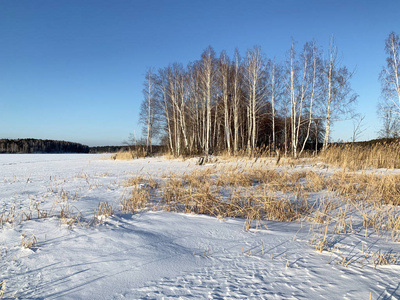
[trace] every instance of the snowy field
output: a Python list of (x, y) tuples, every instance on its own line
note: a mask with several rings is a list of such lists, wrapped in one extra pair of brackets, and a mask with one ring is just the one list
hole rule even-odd
[[(337, 250), (318, 252), (310, 242), (315, 234), (323, 231), (325, 227), (303, 222), (288, 222), (266, 221), (263, 226), (245, 231), (243, 218), (219, 218), (210, 216), (178, 213), (147, 209), (131, 214), (122, 213), (120, 207), (121, 200), (129, 196), (131, 188), (126, 185), (127, 180), (140, 175), (161, 182), (172, 173), (183, 173), (207, 167), (195, 165), (196, 160), (169, 160), (162, 158), (150, 158), (127, 161), (110, 160), (101, 155), (50, 155), (23, 154), (19, 155), (0, 155), (0, 203), (3, 223), (0, 230), (0, 281), (4, 292), (3, 299), (268, 299), (375, 299), (400, 299), (399, 263), (375, 266), (369, 253), (391, 253), (392, 258), (400, 254), (400, 245), (384, 235), (378, 235), (372, 231), (368, 234), (354, 226), (353, 233), (333, 236)], [(100, 202), (108, 202), (115, 212), (103, 222), (94, 222), (94, 215)], [(67, 220), (76, 216), (75, 223), (71, 226), (64, 222), (60, 211), (68, 212)], [(316, 166), (304, 165), (294, 169), (312, 169)], [(20, 245), (24, 238), (26, 243), (32, 242), (29, 248)], [(331, 172), (331, 169), (320, 168), (317, 172)], [(246, 163), (232, 161), (225, 163), (233, 165)], [(274, 168), (273, 164), (264, 163), (266, 168)]]

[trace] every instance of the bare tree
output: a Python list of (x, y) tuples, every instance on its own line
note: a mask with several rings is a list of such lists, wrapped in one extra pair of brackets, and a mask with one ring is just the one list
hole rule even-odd
[(292, 154), (295, 158), (297, 156), (296, 149), (297, 151), (297, 146), (295, 134), (296, 134), (296, 125), (298, 109), (298, 98), (296, 95), (296, 91), (298, 66), (296, 65), (295, 56), (294, 41), (292, 41), (290, 52), (289, 81), (289, 88), (288, 88), (290, 95), (290, 107), (291, 111), (290, 115), (291, 127), (291, 136)]
[(360, 115), (358, 114), (354, 117), (353, 122), (353, 127), (352, 142), (354, 143), (359, 139), (363, 132), (365, 132), (366, 129), (364, 124), (365, 116), (366, 115)]
[(223, 101), (224, 113), (224, 126), (225, 144), (229, 154), (231, 151), (231, 142), (229, 121), (230, 117), (229, 110), (230, 112), (228, 100), (229, 94), (228, 88), (229, 72), (230, 62), (227, 56), (225, 51), (222, 51), (219, 59), (218, 70), (219, 81), (221, 88)]
[[(385, 51), (387, 56), (386, 61), (386, 65), (381, 72), (380, 76), (382, 87), (382, 95), (384, 99), (387, 103), (384, 105), (385, 109), (390, 109), (387, 116), (393, 117), (399, 120), (400, 110), (400, 39), (398, 34), (391, 32), (385, 42)], [(397, 110), (393, 110), (394, 107)]]
[[(290, 48), (290, 55), (288, 63), (288, 70), (289, 78), (287, 81), (287, 88), (290, 95), (290, 120), (292, 155), (296, 158), (302, 153), (310, 133), (313, 114), (313, 107), (315, 95), (317, 79), (317, 56), (315, 43), (306, 43), (303, 48), (303, 53), (299, 59), (296, 58), (294, 47), (294, 41)], [(301, 141), (300, 136), (304, 134), (303, 144), (299, 153), (299, 144)]]
[(241, 92), (242, 76), (242, 70), (241, 59), (239, 54), (238, 49), (235, 49), (235, 55), (233, 65), (232, 94), (233, 100), (232, 98), (233, 109), (234, 131), (234, 152), (237, 153), (239, 149), (239, 119), (240, 115), (239, 111), (240, 107)]
[[(315, 100), (320, 94), (320, 90), (321, 86), (318, 80), (318, 73), (321, 69), (320, 68), (320, 55), (317, 49), (314, 41), (311, 43), (306, 43), (304, 50), (304, 61), (309, 61), (309, 68), (304, 68), (304, 72), (306, 73), (305, 79), (306, 85), (304, 88), (306, 92), (304, 94), (308, 99), (308, 116), (306, 134), (303, 140), (303, 144), (301, 149), (298, 156), (300, 156), (304, 150), (310, 135), (311, 127), (314, 117), (314, 105)], [(298, 132), (302, 124), (298, 121)], [(297, 134), (297, 138), (299, 138), (299, 134)]]
[(271, 102), (271, 113), (272, 135), (272, 150), (275, 151), (276, 149), (276, 123), (277, 109), (281, 98), (283, 93), (282, 88), (283, 90), (282, 70), (281, 65), (277, 64), (275, 60), (269, 60), (268, 65), (269, 72), (268, 86), (267, 91), (268, 89), (269, 98)]
[(173, 108), (173, 112), (174, 128), (177, 152), (177, 155), (179, 155), (183, 152), (189, 152), (189, 130), (187, 124), (188, 115), (186, 110), (187, 110), (188, 87), (187, 80), (187, 75), (182, 65), (174, 63), (169, 69), (169, 96), (171, 100)]
[(204, 151), (206, 156), (210, 153), (211, 143), (211, 119), (212, 101), (213, 95), (212, 93), (215, 82), (214, 83), (214, 78), (216, 73), (215, 66), (215, 52), (210, 45), (202, 54), (201, 65), (201, 80), (203, 88), (203, 95), (206, 108), (205, 112), (206, 116), (205, 137), (205, 147)]
[(141, 105), (140, 112), (140, 117), (139, 122), (141, 122), (144, 126), (146, 138), (146, 143), (147, 151), (151, 153), (152, 151), (152, 140), (154, 133), (154, 129), (156, 118), (156, 112), (159, 110), (155, 107), (157, 106), (155, 95), (155, 75), (151, 69), (149, 68), (146, 73), (143, 92), (144, 96), (144, 99)]
[(337, 48), (332, 37), (330, 42), (329, 57), (325, 62), (325, 98), (324, 102), (325, 110), (324, 114), (325, 116), (325, 134), (323, 144), (323, 149), (326, 149), (328, 145), (332, 122), (345, 116), (351, 112), (351, 106), (357, 99), (358, 95), (353, 92), (350, 85), (350, 80), (355, 72), (349, 72), (345, 66), (340, 66), (340, 63), (337, 57)]
[(382, 128), (378, 132), (378, 136), (381, 138), (396, 138), (400, 137), (400, 121), (397, 117), (398, 113), (398, 109), (393, 103), (389, 102), (379, 103), (377, 111), (378, 115), (381, 119), (383, 124)]
[(189, 137), (190, 141), (190, 145), (189, 145), (191, 153), (199, 153), (199, 149), (204, 149), (204, 141), (202, 137), (202, 131), (203, 133), (202, 124), (202, 113), (203, 109), (202, 100), (201, 86), (199, 78), (199, 63), (195, 63), (189, 65), (187, 72), (188, 98), (188, 109), (187, 113), (190, 120), (191, 126)]
[(165, 126), (167, 131), (168, 141), (168, 146), (170, 151), (175, 155), (175, 149), (172, 137), (173, 137), (172, 128), (172, 121), (170, 115), (170, 106), (168, 94), (168, 71), (165, 69), (160, 69), (156, 81), (156, 88), (160, 97), (160, 105), (163, 115), (165, 122)]
[(246, 87), (248, 95), (248, 105), (247, 109), (248, 125), (248, 150), (256, 148), (257, 124), (258, 113), (263, 103), (261, 102), (264, 100), (265, 92), (266, 87), (264, 82), (265, 78), (265, 60), (263, 56), (259, 47), (254, 47), (254, 49), (247, 51), (247, 55), (245, 63), (245, 73)]

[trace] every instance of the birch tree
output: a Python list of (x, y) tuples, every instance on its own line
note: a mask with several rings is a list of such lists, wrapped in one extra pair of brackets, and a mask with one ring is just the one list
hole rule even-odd
[(154, 132), (154, 127), (156, 118), (155, 117), (157, 111), (156, 107), (155, 90), (155, 75), (151, 69), (149, 68), (146, 74), (145, 79), (143, 92), (144, 96), (144, 100), (142, 102), (140, 110), (140, 117), (139, 121), (144, 125), (146, 138), (146, 143), (147, 151), (151, 153), (152, 151), (152, 140)]
[(234, 151), (236, 154), (239, 150), (239, 132), (240, 130), (239, 125), (240, 111), (239, 113), (240, 106), (241, 92), (242, 74), (242, 70), (241, 60), (238, 49), (235, 49), (234, 59), (233, 66), (232, 92), (233, 117), (234, 127), (233, 131), (234, 133), (234, 137), (233, 141), (234, 145)]
[(270, 61), (269, 64), (271, 69), (270, 72), (270, 85), (269, 90), (270, 88), (271, 109), (271, 113), (272, 133), (272, 150), (275, 151), (276, 149), (276, 141), (275, 124), (276, 112), (275, 108), (277, 97), (277, 82), (279, 82), (279, 80), (277, 80), (277, 73), (278, 75), (277, 66), (275, 62), (276, 61)]
[(310, 135), (311, 127), (313, 121), (314, 107), (315, 98), (319, 96), (319, 91), (320, 85), (318, 79), (318, 73), (321, 69), (320, 68), (320, 57), (314, 41), (311, 43), (307, 43), (304, 48), (304, 60), (310, 61), (310, 65), (309, 69), (305, 70), (307, 74), (307, 85), (309, 89), (308, 93), (308, 116), (306, 134), (303, 140), (303, 144), (301, 149), (298, 156), (300, 156), (304, 150)]
[(377, 113), (382, 121), (382, 128), (378, 132), (379, 138), (396, 138), (400, 137), (400, 120), (397, 116), (398, 114), (398, 110), (396, 106), (391, 102), (385, 102), (378, 105)]
[(228, 100), (229, 95), (228, 94), (228, 87), (229, 73), (230, 63), (225, 51), (222, 51), (219, 59), (218, 68), (219, 83), (220, 83), (222, 95), (224, 111), (224, 128), (225, 146), (227, 147), (228, 153), (231, 153), (231, 147), (230, 126), (229, 122), (230, 118), (230, 113), (229, 115), (230, 110)]
[(251, 50), (247, 51), (247, 54), (245, 64), (245, 75), (246, 85), (248, 100), (247, 115), (248, 123), (248, 150), (256, 148), (257, 126), (258, 111), (259, 111), (261, 105), (265, 95), (265, 83), (263, 82), (265, 73), (265, 60), (263, 56), (259, 47), (255, 47)]
[[(296, 54), (293, 41), (291, 46), (287, 63), (287, 73), (286, 86), (288, 98), (290, 99), (290, 145), (292, 156), (296, 158), (301, 155), (304, 150), (310, 136), (311, 129), (314, 118), (315, 103), (320, 94), (321, 81), (319, 79), (321, 70), (320, 63), (320, 55), (314, 41), (308, 42), (304, 45), (302, 53), (299, 57)], [(285, 128), (287, 123), (285, 119)]]
[(350, 80), (355, 72), (350, 72), (345, 66), (341, 66), (337, 56), (338, 51), (333, 38), (330, 40), (329, 57), (325, 62), (324, 70), (325, 80), (325, 113), (324, 111), (325, 119), (325, 134), (323, 144), (323, 150), (325, 150), (328, 145), (332, 122), (342, 118), (350, 113), (352, 109), (351, 105), (356, 101), (358, 96), (352, 90), (350, 84)]
[(302, 66), (303, 68), (303, 73), (301, 73), (301, 68), (299, 59), (297, 61), (294, 45), (294, 41), (292, 41), (290, 48), (288, 72), (289, 77), (287, 81), (287, 88), (290, 100), (290, 138), (291, 152), (293, 157), (297, 158), (297, 151), (299, 139), (298, 139), (300, 127), (300, 123), (302, 119), (303, 102), (305, 98), (306, 84), (306, 71), (308, 67), (308, 57), (305, 55)]
[(215, 53), (212, 47), (209, 46), (202, 54), (201, 65), (201, 78), (203, 89), (203, 94), (205, 106), (206, 107), (205, 112), (206, 116), (205, 121), (206, 121), (205, 128), (205, 147), (204, 151), (206, 156), (210, 153), (211, 145), (211, 119), (212, 99), (213, 95), (212, 93), (215, 82), (214, 83), (215, 77)]
[(298, 92), (298, 79), (299, 69), (298, 62), (296, 59), (296, 57), (294, 45), (294, 41), (292, 41), (289, 57), (289, 62), (288, 71), (289, 77), (287, 81), (287, 89), (289, 94), (290, 100), (290, 132), (291, 152), (293, 157), (297, 157), (297, 140), (296, 136), (297, 130), (297, 120), (298, 116), (301, 117), (301, 109), (300, 105), (303, 98), (297, 94)]
[(168, 71), (165, 69), (160, 69), (156, 81), (156, 88), (160, 97), (160, 109), (162, 112), (168, 138), (168, 147), (174, 156), (175, 154), (175, 149), (172, 138), (173, 137), (172, 130), (172, 121), (170, 115), (170, 107), (168, 93)]
[(386, 117), (391, 117), (399, 119), (400, 111), (400, 39), (398, 34), (391, 32), (385, 42), (386, 61), (386, 65), (383, 69), (380, 74), (381, 83), (382, 87), (382, 95), (386, 103), (382, 107), (386, 109), (392, 109), (386, 113)]

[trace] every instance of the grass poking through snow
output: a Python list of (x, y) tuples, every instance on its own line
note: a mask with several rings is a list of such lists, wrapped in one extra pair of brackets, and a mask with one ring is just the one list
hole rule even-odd
[[(295, 222), (308, 222), (315, 231), (310, 242), (317, 252), (334, 251), (341, 253), (335, 241), (335, 235), (350, 235), (363, 230), (366, 238), (370, 232), (390, 238), (394, 242), (400, 241), (400, 176), (371, 173), (350, 173), (343, 170), (334, 172), (319, 172), (318, 170), (302, 168), (285, 168), (275, 169), (266, 164), (244, 164), (233, 166), (222, 162), (211, 166), (207, 165), (184, 174), (169, 174), (165, 179), (157, 181), (150, 178), (136, 177), (128, 182), (132, 187), (131, 197), (122, 201), (122, 211), (132, 213), (144, 208), (186, 213), (211, 215), (221, 219), (230, 218), (243, 218), (245, 230), (268, 227), (268, 221)], [(377, 257), (370, 255), (371, 264), (375, 266), (393, 263), (397, 264), (398, 260), (386, 255)], [(340, 253), (340, 264), (346, 267), (354, 262)], [(321, 228), (321, 232), (317, 234), (317, 228)]]

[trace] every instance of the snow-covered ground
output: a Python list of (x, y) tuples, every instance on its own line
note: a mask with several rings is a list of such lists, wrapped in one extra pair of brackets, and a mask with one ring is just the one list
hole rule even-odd
[[(101, 155), (0, 155), (0, 213), (6, 214), (15, 209), (14, 223), (5, 223), (0, 230), (0, 282), (6, 280), (4, 299), (205, 299), (370, 299), (400, 299), (399, 265), (391, 265), (374, 267), (366, 253), (382, 252), (396, 255), (400, 254), (400, 245), (387, 238), (365, 233), (354, 228), (354, 234), (334, 235), (337, 251), (319, 253), (309, 244), (314, 234), (324, 230), (308, 223), (267, 221), (267, 227), (245, 231), (243, 219), (220, 219), (209, 216), (146, 210), (133, 214), (122, 214), (120, 208), (121, 199), (130, 195), (125, 183), (128, 179), (139, 175), (161, 180), (173, 173), (189, 172), (205, 166), (196, 166), (194, 159), (184, 161), (153, 158), (124, 161), (113, 161)], [(79, 215), (81, 223), (70, 227), (60, 221), (60, 217), (38, 218), (36, 211), (58, 212), (67, 205), (69, 211)], [(100, 202), (108, 202), (114, 209), (115, 214), (101, 224), (90, 223)], [(31, 249), (20, 246), (23, 233), (28, 241), (33, 233), (38, 243)]]

